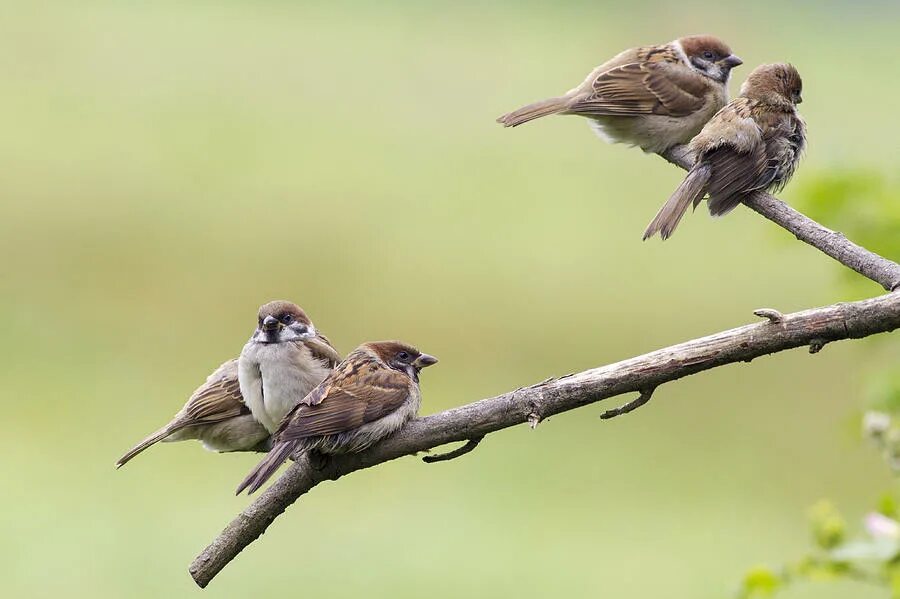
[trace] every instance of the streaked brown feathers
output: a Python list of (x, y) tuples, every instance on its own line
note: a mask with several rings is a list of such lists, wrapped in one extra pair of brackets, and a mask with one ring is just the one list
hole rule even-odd
[(604, 72), (594, 81), (591, 95), (573, 102), (567, 108), (567, 113), (585, 116), (602, 116), (609, 115), (632, 116), (652, 114), (680, 117), (688, 115), (703, 107), (708, 86), (701, 76), (683, 69), (675, 68), (666, 63), (647, 62), (627, 64)]

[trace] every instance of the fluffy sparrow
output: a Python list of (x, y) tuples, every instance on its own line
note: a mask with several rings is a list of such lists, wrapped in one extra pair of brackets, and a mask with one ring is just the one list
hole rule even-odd
[(639, 47), (626, 50), (594, 69), (580, 85), (563, 95), (528, 105), (498, 118), (498, 122), (507, 127), (513, 127), (537, 118), (553, 114), (579, 115), (589, 118), (592, 128), (606, 141), (640, 146), (645, 152), (660, 152), (680, 143), (685, 143), (698, 133), (703, 126), (728, 100), (727, 84), (731, 69), (743, 63), (722, 40), (708, 34), (683, 37), (663, 45)]
[(436, 363), (437, 359), (401, 342), (386, 341), (365, 343), (352, 352), (335, 370), (288, 414), (273, 437), (272, 450), (250, 473), (238, 487), (237, 494), (247, 488), (251, 494), (267, 481), (284, 461), (297, 452), (315, 450), (325, 454), (334, 454), (359, 452), (398, 430), (417, 413), (421, 400), (418, 375), (421, 369)]
[(689, 205), (696, 207), (705, 196), (709, 195), (708, 208), (713, 217), (728, 213), (757, 190), (778, 190), (784, 187), (794, 173), (806, 143), (806, 126), (795, 106), (801, 102), (802, 81), (798, 71), (790, 64), (770, 64), (757, 67), (742, 86), (741, 94), (715, 115), (689, 145), (695, 157), (695, 165), (646, 229), (644, 240), (659, 232), (663, 240), (671, 236)]
[(330, 373), (332, 369), (340, 360), (340, 356), (325, 337), (319, 334), (303, 310), (295, 304), (285, 301), (272, 301), (260, 307), (256, 329), (244, 347), (238, 361), (238, 376), (241, 393), (252, 414), (270, 433), (274, 433), (286, 414)]
[(253, 450), (263, 445), (270, 433), (253, 418), (249, 409), (244, 403), (239, 389), (237, 358), (224, 363), (209, 376), (204, 384), (193, 393), (185, 405), (167, 425), (147, 437), (117, 461), (116, 468), (120, 467), (141, 452), (159, 441), (167, 442), (194, 439), (200, 440), (207, 449), (220, 452)]

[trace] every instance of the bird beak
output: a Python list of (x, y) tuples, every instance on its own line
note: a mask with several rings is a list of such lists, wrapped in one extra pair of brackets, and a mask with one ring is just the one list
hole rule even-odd
[(798, 104), (802, 103), (802, 96), (798, 93), (793, 95), (793, 103)]
[(743, 64), (743, 61), (738, 57), (734, 55), (730, 55), (722, 61), (724, 65), (730, 69), (739, 66)]
[(263, 322), (263, 331), (270, 332), (279, 329), (281, 323), (277, 319), (272, 316), (267, 316)]
[(420, 369), (436, 364), (439, 360), (435, 357), (427, 354), (421, 354), (414, 362), (413, 364), (415, 368)]

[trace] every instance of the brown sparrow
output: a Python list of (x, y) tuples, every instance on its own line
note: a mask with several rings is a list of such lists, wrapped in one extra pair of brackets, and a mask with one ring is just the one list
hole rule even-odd
[(806, 144), (806, 126), (795, 106), (801, 102), (802, 81), (798, 71), (790, 64), (769, 64), (756, 67), (741, 88), (741, 94), (715, 115), (688, 145), (695, 157), (694, 165), (685, 178), (647, 228), (643, 236), (645, 240), (658, 232), (664, 240), (671, 236), (689, 205), (696, 207), (705, 196), (709, 195), (708, 208), (713, 217), (728, 213), (757, 190), (781, 190), (793, 175)]
[(708, 35), (683, 37), (663, 45), (639, 47), (626, 50), (594, 69), (580, 85), (563, 95), (528, 105), (498, 118), (499, 123), (509, 128), (551, 114), (579, 115), (589, 118), (592, 127), (601, 138), (611, 143), (625, 143), (640, 147), (646, 152), (661, 152), (676, 144), (685, 143), (700, 131), (703, 126), (728, 100), (727, 85), (731, 69), (743, 63), (722, 40)]
[(398, 430), (418, 412), (421, 399), (418, 376), (421, 369), (436, 363), (437, 359), (400, 341), (367, 342), (356, 349), (319, 385), (288, 414), (274, 435), (271, 451), (250, 473), (238, 487), (237, 494), (247, 488), (251, 494), (265, 483), (285, 460), (298, 452), (316, 450), (325, 454), (353, 453), (361, 451)]
[(273, 301), (261, 306), (258, 312), (257, 328), (244, 347), (238, 360), (238, 376), (241, 394), (254, 417), (271, 433), (275, 432), (286, 414), (330, 373), (333, 368), (340, 360), (340, 356), (325, 337), (319, 334), (303, 310), (295, 304), (285, 301)]
[(264, 444), (270, 433), (251, 415), (250, 409), (243, 402), (238, 383), (238, 359), (233, 359), (224, 363), (209, 376), (204, 384), (193, 393), (185, 405), (167, 425), (147, 437), (117, 461), (116, 468), (120, 467), (141, 452), (159, 441), (168, 442), (195, 439), (200, 440), (207, 449), (220, 452), (239, 451), (250, 451)]

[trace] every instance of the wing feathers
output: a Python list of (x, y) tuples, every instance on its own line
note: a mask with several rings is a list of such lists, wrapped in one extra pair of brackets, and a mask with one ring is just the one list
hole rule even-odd
[(689, 115), (703, 107), (708, 86), (701, 76), (683, 67), (664, 62), (643, 62), (623, 65), (600, 74), (592, 84), (592, 93), (576, 98), (568, 107), (567, 113), (588, 116), (633, 116), (653, 114), (680, 117)]

